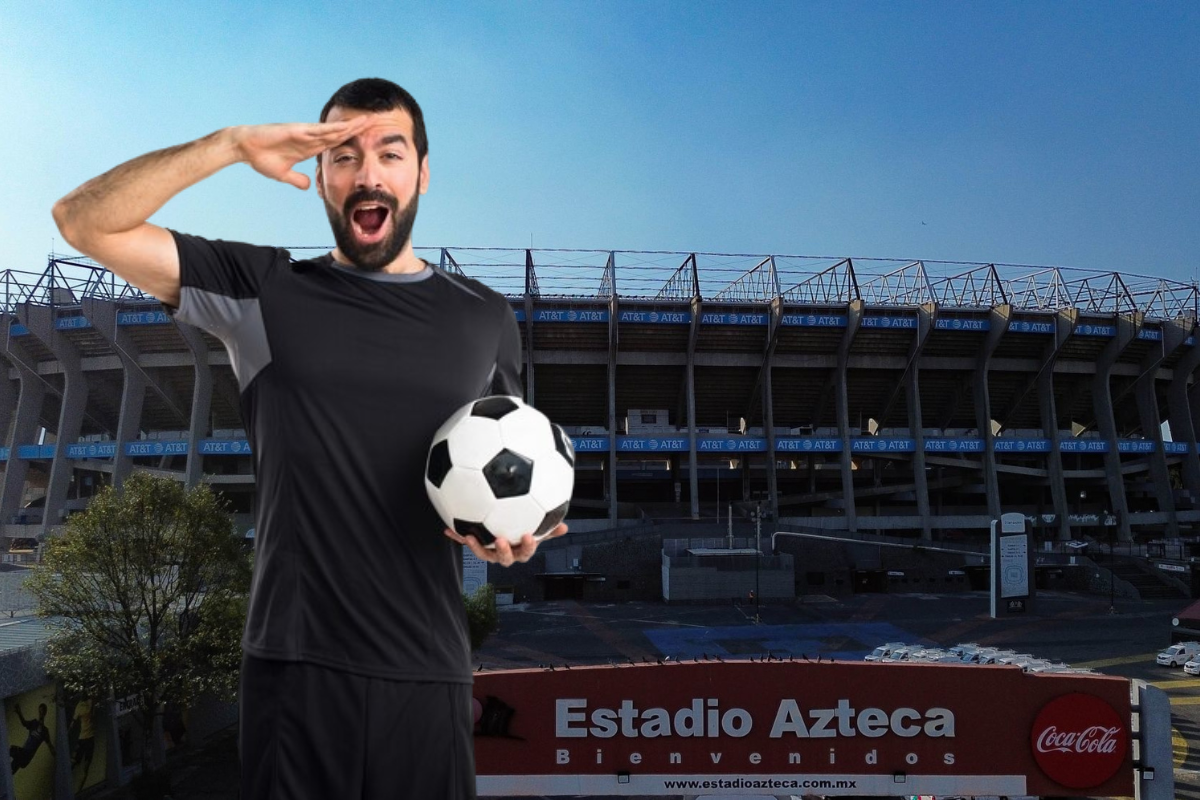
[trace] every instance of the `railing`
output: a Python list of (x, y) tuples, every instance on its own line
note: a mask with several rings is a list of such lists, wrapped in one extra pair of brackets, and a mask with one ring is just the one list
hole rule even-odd
[[(1007, 303), (1020, 311), (1052, 312), (1069, 307), (1096, 314), (1141, 314), (1154, 319), (1197, 318), (1200, 305), (1198, 286), (1155, 276), (1074, 268), (991, 263), (772, 254), (737, 254), (664, 251), (445, 247), (416, 249), (423, 258), (446, 269), (477, 279), (508, 297), (528, 296), (594, 302), (612, 297), (680, 303), (696, 299), (745, 304), (762, 304), (779, 298), (788, 303), (808, 305), (841, 305), (860, 300), (872, 305), (909, 307), (929, 303), (944, 307), (984, 309)], [(52, 255), (44, 272), (0, 271), (0, 302), (10, 315), (22, 303), (67, 307), (77, 306), (85, 296), (118, 301), (150, 301), (154, 300), (85, 257)], [(291, 247), (293, 257), (304, 258), (329, 247)]]

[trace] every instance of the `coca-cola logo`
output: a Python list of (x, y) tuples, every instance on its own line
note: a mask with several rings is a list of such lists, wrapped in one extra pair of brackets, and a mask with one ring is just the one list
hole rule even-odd
[(1071, 693), (1057, 698), (1046, 704), (1039, 713), (1033, 725), (1031, 736), (1034, 759), (1049, 778), (1066, 787), (1079, 789), (1095, 787), (1107, 781), (1123, 765), (1128, 749), (1127, 720), (1122, 720), (1109, 703), (1095, 696), (1082, 693)]

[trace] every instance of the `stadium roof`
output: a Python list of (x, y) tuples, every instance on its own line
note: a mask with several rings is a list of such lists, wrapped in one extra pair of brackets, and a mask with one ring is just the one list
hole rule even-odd
[[(694, 300), (739, 304), (767, 303), (777, 298), (795, 305), (836, 306), (859, 300), (870, 306), (913, 306), (933, 303), (942, 308), (982, 309), (1010, 303), (1016, 310), (1050, 312), (1073, 307), (1084, 313), (1110, 314), (1139, 312), (1156, 319), (1196, 318), (1199, 304), (1197, 285), (1154, 276), (1076, 268), (1014, 264), (820, 256), (698, 253), (659, 251), (447, 247), (416, 249), (422, 258), (476, 279), (507, 296), (586, 301), (626, 300), (677, 303)], [(23, 302), (60, 306), (77, 305), (84, 296), (132, 302), (153, 300), (87, 258), (52, 255), (44, 272), (0, 271), (0, 301), (7, 313)], [(329, 247), (291, 247), (294, 255)]]

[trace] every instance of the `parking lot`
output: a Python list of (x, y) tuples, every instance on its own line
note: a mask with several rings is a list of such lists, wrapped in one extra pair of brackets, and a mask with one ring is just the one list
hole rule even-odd
[(1170, 642), (1170, 619), (1187, 601), (1117, 601), (1113, 614), (1107, 597), (1058, 592), (1040, 594), (1030, 614), (997, 620), (988, 618), (988, 598), (983, 592), (960, 594), (861, 594), (839, 599), (813, 595), (788, 606), (683, 605), (673, 606), (651, 603), (592, 604), (564, 601), (501, 608), (499, 631), (484, 645), (481, 655), (483, 668), (510, 668), (711, 657), (740, 658), (765, 656), (858, 659), (883, 642), (902, 641), (948, 647), (962, 641), (1005, 648), (1106, 673), (1141, 679), (1164, 689), (1171, 699), (1176, 768), (1176, 797), (1200, 799), (1200, 678), (1186, 676), (1180, 668), (1158, 667), (1154, 656)]

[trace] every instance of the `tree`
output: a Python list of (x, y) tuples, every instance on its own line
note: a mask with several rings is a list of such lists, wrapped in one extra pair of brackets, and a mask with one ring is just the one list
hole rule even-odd
[(47, 644), (47, 671), (62, 681), (66, 689), (101, 701), (109, 697), (128, 698), (144, 733), (143, 768), (156, 764), (159, 748), (150, 748), (154, 719), (169, 702), (186, 709), (198, 695), (208, 692), (232, 699), (236, 690), (241, 658), (240, 642), (251, 575), (250, 557), (235, 532), (231, 516), (206, 484), (187, 491), (174, 479), (135, 472), (119, 492), (107, 487), (95, 496), (85, 511), (69, 517), (64, 534), (47, 539), (42, 561), (25, 584), (37, 601), (39, 615), (51, 619), (57, 635)]
[(463, 594), (468, 624), (470, 644), (472, 651), (478, 650), (491, 633), (498, 628), (498, 616), (494, 590), (491, 584), (484, 584), (470, 595)]

